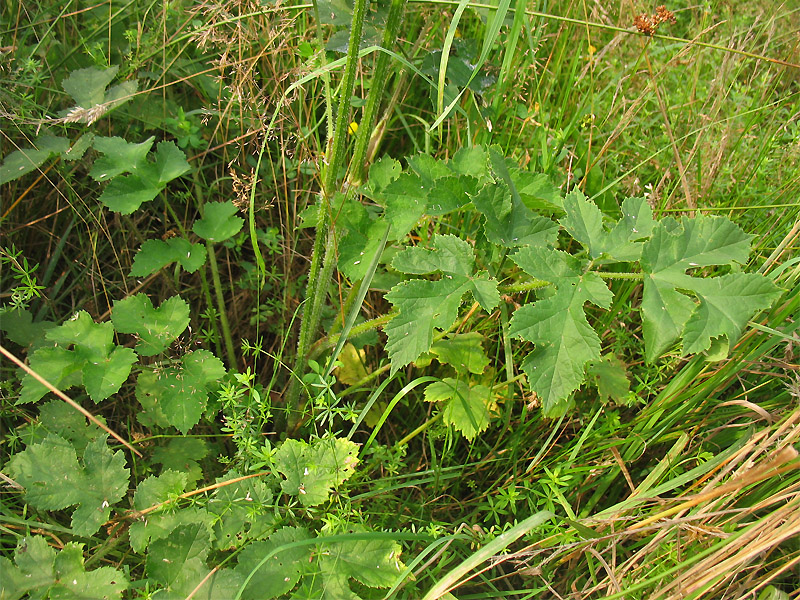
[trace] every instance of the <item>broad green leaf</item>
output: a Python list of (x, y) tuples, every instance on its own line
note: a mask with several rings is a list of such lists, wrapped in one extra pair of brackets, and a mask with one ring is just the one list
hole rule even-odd
[(67, 161), (79, 160), (92, 145), (95, 139), (95, 134), (88, 132), (80, 137), (67, 151), (61, 153), (61, 158)]
[(366, 225), (364, 229), (351, 230), (342, 241), (339, 247), (339, 269), (345, 276), (354, 281), (360, 280), (365, 277), (371, 260), (381, 245), (386, 226), (384, 221), (375, 221)]
[[(56, 434), (64, 438), (71, 443), (79, 455), (83, 454), (88, 443), (106, 435), (104, 431), (97, 425), (89, 420), (74, 408), (58, 398), (42, 404), (39, 410), (39, 421), (41, 426), (42, 438), (35, 441), (42, 441), (48, 433)], [(104, 418), (100, 417), (101, 423)]]
[(603, 252), (597, 246), (601, 246), (605, 231), (603, 224), (603, 215), (594, 203), (590, 202), (580, 190), (576, 188), (565, 197), (563, 207), (566, 215), (560, 219), (560, 222), (572, 237), (588, 248), (591, 258), (598, 258)]
[(430, 351), (442, 364), (449, 364), (460, 374), (472, 373), (481, 375), (490, 362), (482, 347), (483, 336), (478, 331), (461, 334), (456, 334), (442, 339), (432, 344)]
[(576, 189), (565, 197), (563, 207), (567, 214), (559, 220), (570, 235), (586, 247), (594, 260), (604, 256), (616, 261), (635, 261), (640, 259), (643, 243), (636, 241), (650, 236), (655, 224), (650, 207), (644, 198), (629, 198), (624, 201), (622, 207), (622, 217), (609, 231), (605, 227), (602, 214), (595, 204), (589, 201), (581, 191)]
[(185, 434), (198, 423), (208, 401), (208, 386), (225, 376), (225, 369), (221, 361), (207, 350), (199, 350), (183, 355), (180, 364), (165, 368), (160, 366), (153, 370), (142, 372), (138, 377), (136, 391), (137, 398), (145, 408), (154, 413), (151, 417), (155, 423), (161, 423), (161, 419), (178, 429)]
[(5, 558), (0, 558), (0, 597), (4, 600), (15, 600), (24, 596), (32, 599), (48, 597), (54, 599), (107, 600), (119, 598), (128, 586), (128, 581), (124, 574), (111, 567), (102, 567), (88, 572), (84, 570), (83, 545), (70, 542), (59, 552), (50, 547), (43, 536), (28, 536), (20, 539), (15, 551), (15, 564)]
[(67, 440), (56, 434), (50, 434), (42, 442), (30, 445), (25, 450), (14, 455), (7, 465), (12, 476), (25, 490), (25, 501), (42, 510), (60, 510), (76, 504), (80, 501), (85, 475), (79, 463), (75, 449)]
[(548, 218), (537, 215), (521, 202), (512, 198), (511, 191), (503, 184), (486, 185), (473, 197), (472, 201), (475, 207), (484, 217), (484, 230), (488, 239), (494, 243), (510, 248), (528, 245), (540, 246), (551, 245), (555, 243), (558, 231), (558, 225)]
[(112, 211), (125, 215), (130, 214), (138, 210), (143, 203), (151, 201), (160, 193), (161, 189), (146, 179), (137, 175), (117, 176), (107, 185), (98, 200)]
[(511, 178), (523, 203), (528, 208), (535, 211), (539, 210), (551, 213), (563, 211), (563, 198), (560, 190), (550, 179), (546, 174), (526, 172), (510, 166), (509, 170)]
[[(313, 546), (301, 546), (285, 549), (280, 548), (294, 542), (307, 540), (311, 537), (306, 530), (298, 527), (285, 527), (271, 534), (268, 540), (254, 542), (245, 547), (238, 556), (238, 564), (235, 570), (244, 579), (252, 575), (252, 577), (242, 593), (242, 600), (260, 600), (278, 597), (292, 590), (299, 581), (305, 565), (309, 560)], [(265, 561), (263, 559), (271, 552), (276, 553)]]
[(42, 135), (36, 141), (36, 147), (17, 150), (6, 156), (0, 168), (0, 185), (14, 180), (37, 169), (47, 161), (51, 156), (66, 153), (71, 145), (68, 139), (46, 135)]
[[(645, 274), (642, 306), (646, 361), (651, 362), (657, 358), (683, 335), (683, 354), (708, 350), (713, 338), (726, 337), (731, 346), (737, 341), (747, 322), (755, 313), (768, 307), (780, 294), (779, 288), (762, 276), (755, 274), (733, 274), (719, 278), (697, 278), (687, 274), (687, 269), (747, 262), (752, 236), (746, 234), (727, 218), (701, 216), (694, 219), (683, 217), (680, 222), (670, 218), (664, 219), (654, 228), (652, 238), (644, 244), (641, 263)], [(683, 289), (693, 293), (699, 298), (699, 304), (683, 294)]]
[(75, 449), (67, 440), (55, 434), (50, 434), (40, 443), (32, 445), (14, 456), (9, 464), (13, 476), (25, 489), (25, 500), (38, 508), (49, 510), (63, 509), (78, 504), (72, 518), (72, 529), (78, 535), (93, 535), (109, 517), (111, 506), (123, 498), (127, 491), (129, 474), (122, 451), (111, 452), (104, 436), (88, 443), (82, 458), (83, 466), (78, 463)]
[(204, 211), (204, 217), (194, 223), (193, 230), (198, 236), (208, 241), (215, 242), (221, 242), (231, 237), (240, 231), (244, 222), (242, 218), (235, 216), (238, 210), (232, 202), (210, 202), (205, 204)]
[(465, 146), (456, 151), (452, 158), (448, 161), (447, 166), (457, 174), (472, 177), (482, 182), (488, 180), (490, 176), (489, 161), (486, 149), (480, 145), (473, 146)]
[(144, 242), (135, 256), (130, 275), (136, 277), (145, 277), (176, 261), (189, 273), (193, 273), (205, 263), (207, 255), (205, 245), (198, 243), (191, 243), (182, 237), (173, 237), (165, 241), (159, 240), (148, 240)]
[(105, 438), (98, 438), (87, 445), (83, 457), (83, 461), (86, 475), (83, 483), (79, 505), (73, 514), (72, 528), (79, 535), (92, 535), (109, 519), (110, 507), (120, 501), (127, 494), (129, 475), (129, 471), (125, 466), (125, 458), (122, 451), (112, 452), (108, 446)]
[(225, 483), (226, 481), (238, 478), (241, 474), (233, 470), (215, 482), (221, 485), (214, 492), (207, 505), (208, 512), (215, 517), (213, 526), (214, 546), (220, 550), (231, 550), (242, 546), (254, 539), (263, 539), (272, 531), (275, 520), (272, 492), (262, 480), (253, 478), (232, 483)]
[(97, 104), (102, 104), (105, 100), (106, 88), (116, 76), (120, 66), (115, 65), (108, 68), (89, 67), (72, 71), (68, 77), (62, 81), (62, 87), (75, 101), (78, 106), (85, 108), (90, 108)]
[(442, 279), (435, 281), (417, 279), (405, 281), (393, 287), (386, 297), (400, 312), (384, 328), (388, 337), (387, 348), (392, 364), (393, 373), (403, 366), (414, 361), (423, 353), (431, 349), (434, 328), (446, 330), (454, 323), (465, 292), (471, 292), (476, 301), (488, 312), (500, 302), (496, 282), (484, 273), (473, 274), (474, 257), (471, 245), (451, 235), (436, 235), (433, 240), (434, 250), (429, 250), (417, 247), (409, 247), (395, 257), (393, 264), (395, 268), (406, 273), (423, 274), (439, 271)]
[(96, 137), (94, 143), (95, 149), (105, 155), (96, 159), (89, 174), (95, 181), (102, 182), (116, 177), (121, 174), (134, 172), (146, 165), (146, 158), (153, 144), (155, 138), (151, 137), (141, 143), (131, 143), (120, 137)]
[(510, 323), (510, 334), (535, 343), (535, 349), (524, 359), (522, 367), (528, 377), (530, 386), (541, 399), (545, 414), (553, 415), (566, 409), (565, 402), (584, 380), (584, 369), (587, 363), (600, 358), (600, 339), (589, 324), (584, 313), (584, 303), (590, 302), (602, 308), (608, 308), (613, 298), (611, 292), (599, 276), (590, 272), (584, 274), (584, 263), (572, 256), (559, 251), (526, 246), (511, 258), (531, 276), (556, 284), (556, 292), (551, 296), (523, 306), (516, 311)]
[(441, 381), (435, 382), (425, 388), (425, 400), (429, 402), (443, 402), (443, 421), (461, 432), (469, 440), (473, 440), (476, 435), (487, 428), (491, 417), (490, 406), (492, 399), (491, 389), (481, 385), (470, 386), (466, 381), (461, 381), (451, 378), (446, 378)]
[[(47, 330), (47, 339), (60, 345), (54, 348), (41, 348), (32, 354), (30, 367), (62, 391), (82, 382), (93, 401), (98, 402), (117, 392), (128, 376), (132, 365), (138, 359), (131, 349), (118, 347), (113, 344), (113, 327), (111, 323), (95, 323), (85, 311), (80, 311), (71, 319), (60, 326)], [(35, 402), (47, 393), (47, 388), (31, 376), (26, 374), (19, 402)]]
[(390, 183), (399, 177), (402, 172), (402, 165), (395, 159), (385, 157), (381, 157), (370, 166), (368, 180), (364, 191), (367, 196), (372, 199), (377, 199), (377, 195), (381, 193)]
[(693, 289), (701, 301), (686, 324), (683, 336), (683, 354), (695, 354), (709, 350), (712, 340), (724, 335), (730, 347), (738, 340), (747, 321), (756, 313), (768, 307), (780, 296), (780, 292), (772, 282), (759, 274), (751, 273), (732, 273), (724, 276), (706, 279), (699, 279), (694, 282)]
[(166, 538), (155, 540), (149, 544), (146, 560), (145, 570), (149, 579), (170, 588), (180, 587), (184, 581), (193, 581), (197, 585), (209, 571), (205, 564), (205, 559), (210, 549), (210, 540), (207, 528), (200, 523), (179, 526)]
[(71, 318), (60, 326), (50, 330), (47, 334), (48, 339), (64, 347), (73, 346), (77, 352), (86, 357), (97, 357), (107, 355), (113, 345), (114, 328), (110, 322), (100, 323), (95, 323), (87, 312), (79, 311)]
[(136, 347), (136, 352), (142, 356), (153, 356), (164, 352), (186, 328), (190, 322), (189, 305), (179, 296), (173, 296), (162, 303), (156, 310), (147, 295), (140, 293), (119, 301), (115, 301), (112, 310), (112, 320), (115, 328), (118, 332), (135, 334), (139, 340)]
[(161, 464), (165, 471), (170, 469), (182, 473), (186, 476), (188, 485), (192, 487), (196, 481), (202, 478), (202, 471), (198, 462), (206, 457), (209, 452), (208, 444), (202, 439), (190, 437), (177, 437), (169, 440), (166, 446), (157, 447), (152, 453), (151, 461), (156, 464)]
[(171, 181), (189, 172), (191, 168), (186, 159), (184, 152), (178, 148), (174, 142), (168, 141), (161, 141), (157, 146), (153, 163), (147, 163), (142, 169), (141, 176), (149, 181), (156, 187), (163, 188)]
[(105, 357), (97, 357), (93, 360), (87, 359), (82, 368), (83, 373), (82, 382), (89, 396), (97, 403), (118, 392), (122, 385), (128, 378), (133, 364), (138, 360), (136, 353), (131, 348), (114, 347)]
[(152, 541), (166, 538), (179, 526), (201, 523), (207, 528), (207, 535), (211, 535), (213, 516), (204, 509), (197, 507), (187, 507), (176, 510), (175, 505), (169, 502), (175, 499), (186, 490), (187, 478), (185, 473), (167, 470), (160, 475), (148, 477), (139, 484), (134, 495), (134, 510), (141, 511), (166, 502), (164, 506), (131, 523), (129, 530), (131, 547), (136, 552), (142, 553)]
[(612, 354), (607, 354), (587, 368), (587, 376), (595, 383), (600, 398), (607, 402), (627, 404), (630, 385), (625, 364), (618, 358)]
[(329, 437), (316, 440), (310, 444), (301, 440), (289, 439), (282, 444), (275, 456), (275, 467), (286, 479), (280, 483), (284, 492), (297, 497), (303, 506), (315, 506), (327, 500), (332, 488), (338, 487), (352, 475), (357, 461), (357, 445), (349, 440)]
[[(32, 370), (43, 377), (58, 389), (63, 391), (80, 384), (82, 380), (82, 370), (85, 361), (77, 357), (75, 353), (60, 347), (45, 347), (37, 350), (30, 356), (29, 365)], [(48, 393), (49, 389), (27, 373), (22, 380), (22, 389), (17, 403), (21, 404), (37, 402)]]
[[(353, 579), (363, 585), (373, 588), (388, 588), (394, 584), (405, 567), (400, 560), (401, 547), (394, 541), (383, 539), (357, 540), (328, 543), (322, 542), (318, 545), (319, 565), (325, 586), (329, 595), (335, 588), (350, 593), (348, 579)], [(359, 527), (356, 532), (363, 532)]]
[(21, 346), (27, 347), (29, 352), (38, 348), (45, 342), (45, 332), (57, 325), (50, 321), (40, 321), (34, 322), (32, 313), (26, 309), (20, 309), (6, 311), (0, 314), (0, 330), (4, 331), (8, 337), (8, 339)]
[(385, 218), (390, 225), (390, 239), (401, 239), (414, 228), (425, 213), (427, 206), (428, 193), (433, 184), (432, 180), (423, 178), (413, 173), (403, 173), (383, 190), (380, 201), (385, 206)]

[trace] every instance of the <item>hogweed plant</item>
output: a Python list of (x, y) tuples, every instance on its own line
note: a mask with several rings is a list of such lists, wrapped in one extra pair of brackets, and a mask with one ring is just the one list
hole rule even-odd
[[(246, 219), (232, 201), (205, 201), (198, 191), (190, 207), (178, 206), (170, 189), (193, 172), (184, 149), (202, 147), (198, 127), (183, 110), (168, 125), (180, 132), (179, 143), (101, 135), (98, 119), (109, 117), (139, 89), (134, 79), (113, 85), (119, 67), (76, 69), (62, 83), (71, 107), (57, 124), (74, 137), (42, 131), (31, 145), (7, 154), (0, 169), (0, 185), (40, 169), (50, 160), (92, 162), (87, 174), (101, 190), (96, 201), (121, 220), (156, 205), (180, 227), (176, 236), (141, 241), (128, 276), (142, 280), (170, 269), (176, 282), (184, 274), (199, 273), (213, 351), (178, 342), (188, 332), (193, 308), (179, 292), (157, 302), (141, 291), (112, 299), (108, 320), (80, 310), (61, 324), (38, 320), (27, 308), (42, 289), (26, 259), (14, 247), (0, 251), (15, 283), (0, 326), (9, 340), (28, 350), (29, 373), (21, 377), (16, 405), (39, 405), (38, 417), (14, 437), (19, 447), (2, 467), (12, 485), (17, 514), (47, 515), (57, 526), (42, 529), (71, 539), (55, 546), (23, 520), (12, 558), (0, 557), (0, 598), (119, 598), (131, 593), (150, 598), (387, 598), (414, 584), (414, 568), (463, 535), (441, 536), (438, 527), (378, 532), (350, 491), (370, 485), (369, 472), (380, 467), (393, 477), (400, 471), (408, 442), (433, 424), (476, 444), (496, 422), (507, 424), (514, 386), (521, 385), (528, 404), (548, 418), (561, 418), (573, 411), (578, 391), (590, 385), (620, 405), (627, 402), (628, 378), (624, 363), (610, 351), (599, 329), (619, 298), (621, 283), (639, 286), (640, 305), (623, 318), (641, 322), (641, 355), (654, 365), (667, 353), (721, 360), (729, 355), (754, 317), (772, 306), (783, 292), (767, 274), (746, 271), (753, 238), (725, 216), (657, 217), (645, 197), (623, 198), (617, 210), (603, 210), (578, 187), (558, 188), (545, 173), (525, 170), (495, 145), (466, 145), (442, 160), (427, 153), (372, 161), (373, 143), (386, 126), (376, 118), (392, 62), (406, 2), (393, 0), (388, 9), (380, 48), (361, 49), (368, 2), (354, 0), (344, 62), (323, 64), (314, 77), (325, 77), (327, 128), (318, 201), (303, 214), (313, 228), (313, 246), (297, 341), (284, 396), (276, 390), (287, 336), (277, 357), (262, 349), (262, 340), (241, 343), (251, 358), (270, 356), (278, 366), (267, 385), (251, 367), (239, 373), (217, 254), (226, 241), (251, 238), (259, 288), (278, 279), (266, 270), (255, 223), (254, 202), (268, 131), (250, 185)], [(430, 588), (425, 598), (438, 598), (468, 572), (551, 519), (563, 507), (571, 520), (577, 519), (563, 495), (575, 475), (546, 469), (546, 493), (508, 483), (483, 503), (487, 522), (508, 527)], [(106, 431), (59, 400), (42, 401), (54, 390), (71, 391), (96, 405), (111, 406), (128, 388), (136, 401), (136, 426), (168, 439), (144, 464), (110, 443)], [(435, 414), (391, 448), (372, 443), (389, 417), (416, 386)], [(458, 94), (443, 88), (450, 52), (441, 52), (433, 136), (479, 71), (476, 66)], [(358, 61), (376, 51), (374, 76), (357, 128), (351, 113)], [(198, 488), (205, 464), (221, 450), (209, 428), (228, 438), (237, 451), (215, 461), (228, 469), (212, 483)], [(367, 322), (360, 315), (374, 280), (393, 282), (380, 299), (392, 309)], [(487, 19), (487, 34), (477, 62), (485, 63), (511, 6), (504, 0)], [(320, 333), (336, 270), (348, 289), (334, 325)], [(381, 329), (386, 339), (377, 368), (351, 341)], [(96, 564), (119, 545), (141, 558), (137, 568)], [(408, 568), (401, 559), (401, 540), (428, 546)], [(345, 396), (378, 379), (381, 383), (365, 404)], [(444, 44), (449, 50), (466, 3), (461, 2)], [(404, 375), (412, 376), (390, 400), (385, 390)], [(327, 79), (338, 63), (345, 71), (335, 89)], [(365, 444), (353, 441), (360, 426), (372, 431)], [(525, 502), (532, 514), (516, 523), (517, 507)], [(198, 214), (190, 227), (179, 214)], [(513, 30), (520, 35), (521, 2)], [(659, 10), (653, 27), (670, 18)], [(86, 547), (100, 549), (85, 563)], [(348, 161), (347, 136), (356, 136)], [(336, 428), (353, 423), (347, 436)], [(269, 233), (276, 251), (278, 230)]]

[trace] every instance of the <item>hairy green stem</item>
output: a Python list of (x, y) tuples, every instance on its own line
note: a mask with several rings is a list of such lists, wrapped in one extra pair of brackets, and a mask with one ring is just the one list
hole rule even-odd
[[(363, 181), (367, 166), (366, 156), (376, 113), (380, 103), (389, 65), (389, 55), (382, 52), (377, 55), (375, 69), (369, 93), (357, 134), (348, 180), (351, 185), (360, 185)], [(392, 0), (382, 41), (382, 47), (388, 49), (393, 45), (401, 24), (406, 0)]]
[(327, 297), (328, 287), (335, 262), (335, 239), (331, 221), (331, 200), (335, 194), (338, 173), (343, 163), (351, 97), (354, 90), (359, 49), (368, 0), (355, 0), (344, 77), (341, 87), (331, 153), (327, 157), (327, 166), (324, 173), (317, 225), (304, 309), (293, 371), (295, 375), (291, 382), (287, 395), (288, 423), (290, 431), (300, 422), (300, 379), (305, 371), (310, 341), (319, 324), (323, 301)]

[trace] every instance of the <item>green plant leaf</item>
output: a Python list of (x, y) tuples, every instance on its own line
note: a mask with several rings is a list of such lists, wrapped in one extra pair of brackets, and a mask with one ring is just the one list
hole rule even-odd
[(182, 237), (176, 237), (165, 240), (148, 240), (144, 242), (134, 258), (130, 275), (136, 277), (145, 277), (176, 261), (189, 273), (193, 273), (206, 262), (207, 255), (205, 245), (198, 243), (191, 243)]
[(699, 296), (700, 302), (686, 323), (683, 335), (683, 354), (695, 354), (709, 350), (713, 339), (725, 336), (729, 348), (738, 340), (746, 323), (754, 314), (768, 307), (780, 296), (781, 292), (770, 280), (757, 273), (733, 273), (724, 276), (694, 281), (693, 290)]
[(97, 181), (112, 180), (101, 194), (99, 201), (113, 211), (123, 214), (129, 214), (135, 211), (145, 202), (153, 200), (166, 186), (169, 181), (181, 176), (190, 170), (184, 154), (173, 142), (159, 142), (152, 161), (148, 161), (147, 157), (153, 143), (153, 137), (139, 144), (130, 143), (119, 137), (102, 138), (97, 137), (94, 144), (95, 148), (105, 155), (96, 160), (90, 172), (91, 176)]
[(481, 385), (470, 386), (466, 381), (461, 381), (451, 378), (446, 378), (441, 381), (435, 382), (425, 388), (425, 400), (429, 402), (443, 402), (443, 421), (461, 432), (469, 440), (473, 440), (476, 435), (487, 428), (491, 417), (490, 406), (492, 399), (491, 389)]
[[(769, 280), (758, 274), (731, 274), (725, 277), (699, 278), (686, 274), (689, 269), (746, 262), (750, 251), (751, 235), (746, 234), (727, 218), (700, 216), (694, 219), (683, 217), (680, 222), (670, 218), (662, 219), (654, 229), (651, 239), (644, 244), (641, 263), (645, 274), (642, 306), (646, 361), (653, 362), (683, 335), (683, 354), (699, 352), (709, 349), (713, 337), (726, 336), (731, 346), (737, 341), (747, 322), (755, 313), (768, 307), (780, 294), (780, 289)], [(697, 304), (680, 290), (686, 290), (695, 294), (701, 300)]]
[(225, 482), (242, 476), (237, 471), (232, 470), (215, 482), (220, 485), (214, 492), (207, 505), (208, 512), (214, 517), (213, 533), (215, 547), (220, 550), (230, 550), (238, 548), (255, 539), (262, 539), (272, 532), (275, 521), (272, 491), (263, 480), (251, 479), (230, 483)]
[(595, 383), (600, 398), (605, 401), (627, 404), (630, 385), (625, 364), (613, 354), (607, 354), (587, 368), (587, 376)]
[(541, 246), (555, 244), (559, 226), (548, 218), (537, 215), (520, 201), (513, 199), (512, 194), (506, 185), (499, 183), (483, 187), (472, 199), (474, 206), (485, 217), (484, 230), (487, 237), (491, 242), (510, 248), (528, 245)]
[(6, 333), (8, 339), (21, 346), (27, 347), (29, 352), (38, 348), (45, 343), (45, 333), (50, 329), (57, 325), (50, 321), (40, 321), (34, 322), (32, 313), (26, 309), (20, 309), (6, 311), (1, 314), (0, 323), (0, 330)]
[(168, 503), (163, 506), (147, 513), (146, 517), (137, 520), (130, 525), (129, 532), (131, 547), (136, 552), (144, 552), (152, 541), (166, 538), (179, 526), (202, 523), (207, 530), (207, 535), (211, 536), (213, 516), (203, 508), (190, 506), (177, 510), (173, 501), (186, 490), (187, 478), (185, 473), (167, 470), (160, 475), (148, 477), (139, 484), (134, 495), (134, 510), (142, 511), (163, 503)]
[[(82, 380), (82, 368), (85, 362), (76, 357), (75, 352), (59, 347), (45, 347), (37, 350), (30, 356), (29, 365), (32, 370), (42, 376), (58, 389), (63, 391), (80, 384)], [(49, 389), (27, 373), (22, 380), (22, 389), (17, 403), (21, 404), (37, 402), (48, 393)]]
[(156, 187), (162, 189), (171, 181), (189, 172), (191, 168), (183, 151), (179, 149), (175, 143), (170, 141), (163, 141), (158, 143), (156, 151), (154, 155), (154, 162), (148, 162), (141, 171), (140, 175), (151, 183)]
[(609, 289), (599, 276), (591, 272), (585, 273), (585, 263), (570, 255), (560, 251), (529, 246), (521, 249), (512, 258), (516, 264), (531, 276), (556, 284), (556, 292), (551, 296), (523, 306), (515, 312), (510, 323), (510, 334), (534, 343), (537, 347), (524, 359), (522, 367), (528, 377), (530, 386), (541, 399), (545, 414), (553, 415), (566, 409), (565, 401), (583, 382), (585, 364), (600, 358), (600, 339), (585, 317), (584, 304), (590, 302), (602, 308), (608, 308), (613, 298)]
[(164, 585), (170, 591), (178, 591), (187, 583), (199, 583), (209, 571), (204, 562), (210, 549), (209, 532), (203, 524), (199, 523), (178, 526), (168, 537), (152, 541), (148, 548), (145, 569), (148, 577), (154, 582)]
[(113, 303), (112, 321), (116, 330), (123, 333), (135, 334), (139, 340), (136, 347), (136, 352), (142, 356), (153, 356), (164, 352), (186, 328), (190, 322), (189, 305), (179, 296), (173, 296), (162, 303), (156, 310), (147, 295), (140, 293)]
[(297, 497), (303, 506), (316, 506), (326, 501), (332, 489), (340, 485), (352, 475), (358, 459), (357, 454), (358, 446), (349, 440), (330, 437), (315, 440), (311, 445), (301, 440), (289, 439), (282, 444), (275, 456), (275, 467), (286, 479), (280, 483), (284, 492)]
[(197, 480), (202, 479), (202, 470), (198, 462), (206, 457), (209, 453), (208, 444), (202, 439), (191, 437), (176, 437), (169, 440), (166, 445), (157, 447), (152, 453), (151, 461), (156, 464), (161, 464), (164, 471), (171, 470), (183, 473), (187, 479), (187, 483), (191, 488)]
[(47, 161), (52, 155), (65, 154), (69, 149), (71, 143), (68, 139), (44, 134), (37, 139), (35, 147), (17, 150), (7, 155), (0, 167), (0, 185), (14, 180), (37, 169)]
[(585, 246), (593, 259), (598, 259), (604, 255), (615, 261), (637, 261), (641, 256), (643, 243), (638, 241), (650, 236), (655, 225), (651, 209), (644, 198), (629, 198), (624, 201), (622, 207), (622, 217), (609, 231), (605, 227), (602, 214), (595, 204), (589, 201), (579, 189), (574, 189), (564, 200), (563, 208), (567, 214), (559, 220), (571, 236)]
[[(99, 426), (89, 420), (74, 408), (59, 399), (55, 399), (41, 405), (38, 418), (40, 425), (41, 437), (33, 439), (32, 443), (43, 441), (48, 433), (56, 434), (68, 440), (75, 449), (79, 455), (83, 455), (86, 447), (89, 443), (107, 435)], [(99, 416), (99, 421), (104, 422), (103, 416)]]
[[(36, 351), (31, 358), (31, 367), (62, 391), (82, 382), (93, 401), (98, 402), (117, 392), (129, 375), (131, 366), (138, 358), (133, 350), (116, 346), (113, 342), (114, 331), (112, 323), (95, 323), (85, 311), (80, 311), (71, 319), (60, 326), (49, 330), (46, 335), (47, 339), (61, 345), (54, 348), (42, 348)], [(47, 388), (31, 376), (26, 374), (19, 402), (35, 402), (47, 393)]]
[[(394, 584), (405, 566), (399, 559), (402, 550), (397, 543), (383, 538), (373, 540), (362, 540), (342, 541), (329, 543), (321, 542), (318, 547), (320, 559), (319, 564), (327, 585), (331, 579), (342, 579), (341, 587), (348, 588), (348, 580), (352, 578), (363, 585), (373, 588), (387, 588)], [(354, 531), (362, 532), (360, 528)]]
[(105, 101), (106, 89), (116, 76), (120, 67), (115, 65), (108, 68), (88, 67), (72, 71), (69, 76), (62, 81), (62, 87), (74, 100), (77, 105), (84, 108), (90, 108)]
[(481, 375), (490, 362), (482, 347), (483, 336), (478, 331), (461, 334), (456, 334), (439, 340), (432, 345), (430, 351), (442, 364), (449, 364), (460, 374), (472, 373)]
[(473, 250), (468, 243), (451, 235), (436, 235), (433, 239), (434, 250), (429, 250), (417, 247), (409, 247), (394, 257), (393, 266), (402, 272), (414, 274), (441, 273), (441, 279), (434, 281), (415, 279), (403, 282), (393, 287), (385, 297), (399, 310), (399, 314), (383, 328), (388, 336), (387, 348), (392, 364), (391, 369), (393, 373), (403, 366), (416, 360), (421, 354), (431, 349), (434, 328), (446, 330), (454, 323), (465, 292), (471, 292), (476, 301), (488, 312), (500, 303), (497, 283), (485, 273), (473, 274), (474, 264)]
[[(252, 574), (252, 578), (242, 592), (241, 600), (258, 600), (275, 598), (291, 591), (299, 581), (305, 565), (309, 562), (313, 546), (300, 546), (283, 550), (278, 550), (290, 543), (312, 538), (306, 530), (298, 527), (285, 527), (276, 531), (265, 541), (258, 541), (250, 544), (238, 555), (238, 564), (235, 570), (244, 579)], [(264, 556), (278, 549), (273, 556), (262, 563)]]
[(143, 203), (151, 201), (160, 193), (161, 188), (155, 186), (146, 179), (136, 175), (117, 176), (107, 185), (98, 200), (112, 211), (125, 215), (133, 213), (140, 208)]
[(207, 350), (198, 350), (185, 354), (182, 358), (180, 364), (167, 368), (158, 367), (151, 371), (143, 371), (137, 379), (136, 397), (147, 411), (154, 414), (148, 415), (154, 424), (168, 424), (175, 427), (185, 434), (198, 422), (207, 405), (209, 385), (221, 379), (225, 374), (225, 368), (221, 361)]
[(60, 510), (77, 504), (72, 519), (72, 528), (76, 535), (93, 535), (109, 518), (111, 507), (122, 499), (127, 491), (129, 474), (122, 451), (112, 452), (107, 445), (105, 436), (88, 443), (82, 458), (83, 465), (79, 464), (74, 446), (58, 434), (50, 434), (40, 443), (31, 445), (23, 451), (16, 454), (8, 465), (18, 483), (24, 487), (26, 501), (36, 507), (47, 510)]
[(204, 217), (194, 223), (193, 228), (194, 233), (205, 240), (213, 242), (221, 242), (231, 237), (240, 231), (245, 221), (241, 217), (235, 216), (238, 210), (232, 202), (210, 202), (205, 204), (204, 211)]
[(112, 567), (101, 567), (92, 571), (84, 571), (83, 546), (72, 542), (67, 543), (61, 551), (57, 552), (40, 536), (27, 536), (20, 539), (15, 551), (15, 565), (5, 558), (0, 558), (0, 597), (4, 600), (15, 600), (21, 598), (27, 594), (28, 598), (78, 599), (85, 600), (109, 600), (120, 597), (128, 587), (128, 581), (125, 575)]
[(96, 137), (94, 141), (94, 148), (105, 155), (96, 159), (89, 174), (95, 181), (102, 182), (115, 178), (120, 174), (136, 172), (147, 164), (146, 158), (154, 142), (153, 136), (140, 143), (131, 143), (120, 137)]

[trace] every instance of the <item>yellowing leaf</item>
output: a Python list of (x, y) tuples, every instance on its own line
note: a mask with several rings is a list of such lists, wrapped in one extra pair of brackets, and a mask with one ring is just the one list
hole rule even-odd
[(352, 385), (356, 383), (368, 375), (364, 366), (364, 362), (367, 352), (363, 349), (358, 351), (352, 343), (347, 343), (343, 347), (338, 360), (344, 365), (335, 369), (334, 373), (338, 381), (345, 384)]

